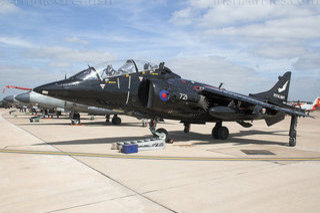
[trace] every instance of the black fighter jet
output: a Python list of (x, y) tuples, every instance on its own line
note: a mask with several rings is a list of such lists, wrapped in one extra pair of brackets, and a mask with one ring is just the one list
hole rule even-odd
[(251, 121), (259, 119), (264, 119), (268, 127), (283, 120), (287, 114), (291, 117), (291, 122), (289, 134), (289, 146), (296, 146), (296, 131), (297, 117), (301, 116), (306, 118), (305, 112), (290, 106), (286, 104), (288, 96), (291, 74), (290, 72), (286, 72), (270, 90), (256, 94), (250, 94), (248, 96), (225, 90), (225, 89), (181, 78), (162, 63), (155, 65), (144, 61), (126, 60), (122, 64), (118, 62), (112, 63), (106, 63), (96, 67), (90, 67), (65, 80), (55, 82), (40, 86), (34, 89), (37, 92), (54, 97), (79, 103), (121, 111), (129, 115), (139, 118), (146, 118), (151, 119), (149, 127), (153, 134), (164, 137), (168, 140), (168, 133), (164, 128), (156, 129), (157, 122), (162, 119), (169, 119), (180, 120), (185, 126), (184, 132), (188, 133), (190, 129), (190, 124), (204, 124), (207, 122), (216, 122), (215, 126), (212, 131), (212, 136), (217, 139), (227, 140), (229, 133), (227, 127), (221, 125), (223, 121), (234, 121), (242, 126), (247, 128), (252, 126)]

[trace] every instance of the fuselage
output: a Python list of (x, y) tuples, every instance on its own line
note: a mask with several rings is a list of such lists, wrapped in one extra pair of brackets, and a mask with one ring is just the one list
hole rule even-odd
[(107, 76), (103, 78), (96, 73), (94, 68), (90, 67), (89, 68), (68, 79), (45, 85), (35, 88), (37, 92), (54, 97), (73, 102), (100, 107), (123, 112), (136, 117), (153, 118), (157, 117), (165, 119), (173, 119), (195, 123), (213, 122), (221, 120), (227, 120), (231, 121), (261, 119), (265, 118), (273, 115), (259, 115), (252, 113), (253, 109), (237, 103), (242, 110), (231, 110), (228, 106), (231, 100), (221, 97), (215, 97), (208, 99), (200, 93), (206, 87), (214, 87), (209, 85), (184, 79), (179, 76), (166, 67), (162, 70), (147, 70), (139, 71), (118, 75)]

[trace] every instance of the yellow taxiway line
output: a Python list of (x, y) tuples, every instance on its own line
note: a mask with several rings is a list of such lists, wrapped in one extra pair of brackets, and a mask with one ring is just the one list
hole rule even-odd
[(156, 160), (171, 160), (194, 161), (320, 161), (320, 157), (310, 158), (299, 158), (301, 157), (293, 158), (276, 158), (272, 157), (268, 158), (263, 157), (263, 158), (225, 158), (203, 157), (188, 157), (166, 156), (145, 156), (133, 154), (129, 155), (120, 154), (108, 154), (88, 153), (70, 152), (48, 151), (42, 151), (22, 150), (0, 149), (0, 153), (4, 153), (25, 154), (30, 154), (51, 155), (66, 156), (83, 157), (87, 157), (108, 158), (129, 159), (133, 159)]

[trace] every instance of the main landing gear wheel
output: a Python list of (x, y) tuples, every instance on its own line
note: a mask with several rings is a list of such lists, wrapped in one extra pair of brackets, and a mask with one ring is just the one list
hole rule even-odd
[(226, 140), (227, 139), (229, 135), (229, 131), (227, 127), (222, 126), (222, 122), (217, 122), (215, 126), (212, 131), (212, 137), (216, 139)]
[(121, 119), (116, 115), (114, 115), (112, 119), (112, 123), (115, 125), (120, 125), (121, 123)]
[(72, 115), (71, 120), (71, 124), (73, 125), (80, 124), (80, 114), (76, 112), (75, 111)]

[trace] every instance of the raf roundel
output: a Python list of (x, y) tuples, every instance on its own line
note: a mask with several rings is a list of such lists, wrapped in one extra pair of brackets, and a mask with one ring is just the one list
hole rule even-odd
[(164, 90), (163, 89), (160, 93), (160, 99), (163, 101), (167, 101), (168, 99), (168, 91)]

